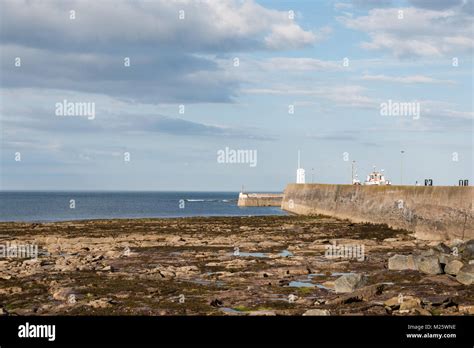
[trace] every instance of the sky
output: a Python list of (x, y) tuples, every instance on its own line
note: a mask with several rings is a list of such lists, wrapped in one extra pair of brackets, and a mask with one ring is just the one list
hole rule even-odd
[[(306, 182), (350, 184), (353, 164), (361, 181), (376, 166), (395, 184), (414, 184), (430, 177), (436, 185), (457, 185), (459, 179), (473, 180), (473, 91), (474, 1), (470, 0), (299, 0), (203, 0), (199, 1), (143, 0), (66, 1), (2, 0), (0, 15), (0, 113), (1, 117), (0, 190), (126, 190), (239, 191), (244, 184), (246, 191), (282, 191), (287, 184), (296, 180), (297, 154), (300, 149), (302, 166), (306, 171)], [(242, 155), (232, 159), (233, 151)]]

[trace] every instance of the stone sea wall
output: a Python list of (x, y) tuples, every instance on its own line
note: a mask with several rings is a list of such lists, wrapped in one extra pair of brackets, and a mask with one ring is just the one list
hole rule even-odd
[(290, 184), (286, 187), (282, 203), (282, 209), (296, 214), (307, 215), (321, 214), (358, 222), (384, 223), (394, 228), (399, 228), (414, 232), (418, 239), (436, 240), (463, 239), (463, 240), (474, 239), (474, 218), (473, 209), (474, 187), (438, 186), (372, 186), (350, 185), (316, 184)]
[(281, 206), (283, 197), (283, 194), (263, 193), (240, 193), (239, 195), (238, 206), (243, 206), (241, 207), (248, 206)]

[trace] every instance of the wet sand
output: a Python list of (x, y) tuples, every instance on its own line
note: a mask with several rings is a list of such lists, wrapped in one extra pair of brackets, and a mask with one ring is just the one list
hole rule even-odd
[[(37, 259), (0, 258), (0, 315), (301, 315), (305, 313), (316, 315), (471, 315), (474, 308), (474, 286), (464, 285), (448, 274), (429, 275), (415, 270), (394, 271), (387, 268), (389, 258), (397, 253), (405, 255), (426, 251), (437, 244), (416, 240), (409, 231), (391, 229), (384, 225), (356, 224), (328, 217), (280, 216), (259, 217), (220, 217), (165, 219), (107, 220), (44, 223), (0, 223), (0, 244), (37, 244), (39, 253)], [(358, 245), (364, 247), (364, 259), (331, 259), (325, 256), (327, 246), (335, 242), (339, 245)], [(335, 293), (334, 281), (345, 274), (365, 274), (366, 284), (348, 293)], [(405, 299), (402, 308), (396, 299), (401, 297)]]

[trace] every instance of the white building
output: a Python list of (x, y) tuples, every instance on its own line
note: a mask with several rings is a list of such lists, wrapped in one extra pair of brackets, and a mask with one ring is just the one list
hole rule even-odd
[(300, 151), (298, 151), (298, 164), (296, 182), (298, 184), (305, 184), (305, 171), (300, 165)]
[(302, 168), (298, 168), (297, 171), (297, 179), (296, 183), (299, 184), (304, 184), (305, 182), (305, 170)]

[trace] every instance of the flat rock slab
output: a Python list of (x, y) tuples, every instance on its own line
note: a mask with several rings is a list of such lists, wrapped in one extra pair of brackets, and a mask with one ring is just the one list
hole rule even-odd
[(417, 270), (417, 266), (416, 266), (414, 257), (411, 255), (397, 255), (399, 254), (392, 256), (388, 261), (388, 269), (391, 270)]
[(361, 274), (346, 274), (337, 279), (334, 283), (336, 293), (345, 293), (352, 292), (357, 289), (365, 285), (367, 281), (367, 277)]

